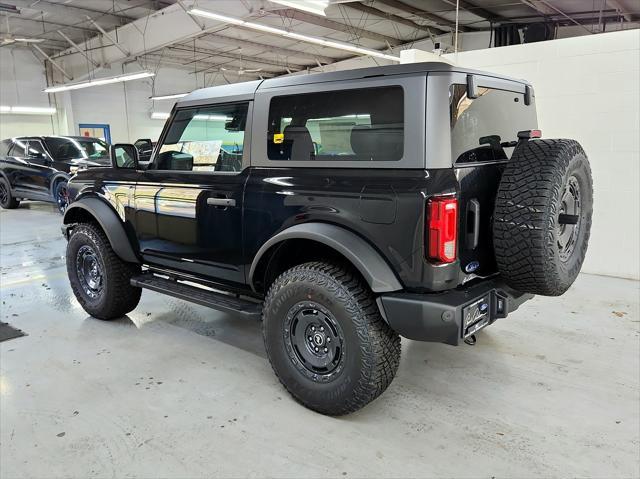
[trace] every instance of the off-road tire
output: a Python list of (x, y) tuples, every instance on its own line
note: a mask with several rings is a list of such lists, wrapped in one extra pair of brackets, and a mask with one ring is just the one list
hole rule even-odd
[[(575, 280), (582, 266), (587, 249), (592, 219), (593, 191), (591, 171), (585, 152), (577, 141), (564, 139), (530, 140), (518, 146), (503, 173), (496, 199), (494, 214), (493, 235), (494, 249), (499, 271), (508, 284), (517, 290), (540, 295), (555, 296), (563, 294)], [(566, 204), (564, 200), (567, 191), (572, 188), (577, 189), (579, 210), (576, 225), (562, 225), (559, 218)], [(578, 228), (570, 251), (561, 245), (564, 227)]]
[[(296, 266), (282, 273), (271, 285), (265, 299), (263, 311), (263, 335), (267, 353), (272, 366), (280, 382), (298, 402), (315, 411), (329, 415), (341, 415), (353, 412), (365, 406), (385, 391), (395, 376), (400, 360), (400, 337), (387, 324), (381, 316), (373, 294), (363, 280), (348, 268), (339, 265), (322, 262), (311, 262)], [(296, 307), (307, 302), (332, 316), (344, 338), (342, 364), (330, 375), (318, 375), (306, 370), (304, 364), (296, 360), (294, 350), (287, 346), (288, 318)]]
[[(97, 224), (91, 223), (78, 224), (74, 229), (67, 245), (66, 262), (68, 275), (72, 289), (78, 301), (85, 311), (95, 318), (103, 320), (110, 320), (120, 318), (134, 309), (139, 302), (141, 295), (141, 289), (131, 285), (130, 281), (133, 276), (140, 274), (140, 266), (136, 264), (125, 262), (115, 254), (105, 234)], [(103, 277), (103, 287), (97, 297), (91, 297), (85, 290), (82, 284), (78, 270), (78, 253), (84, 245), (94, 252)]]
[(0, 196), (0, 206), (4, 209), (14, 209), (19, 207), (20, 201), (14, 197), (11, 192), (11, 188), (9, 182), (4, 178), (0, 177), (0, 189), (2, 190)]

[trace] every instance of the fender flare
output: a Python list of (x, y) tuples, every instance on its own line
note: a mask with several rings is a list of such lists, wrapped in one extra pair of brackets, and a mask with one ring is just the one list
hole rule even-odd
[(140, 263), (139, 259), (135, 253), (133, 248), (124, 228), (122, 221), (115, 211), (107, 204), (97, 198), (88, 197), (80, 199), (74, 202), (66, 209), (63, 220), (64, 225), (75, 223), (72, 219), (78, 209), (84, 210), (94, 217), (105, 233), (116, 255), (124, 261), (134, 263)]
[(249, 274), (250, 285), (255, 289), (253, 276), (262, 257), (272, 246), (289, 239), (306, 239), (319, 242), (333, 249), (348, 259), (351, 263), (362, 275), (373, 291), (377, 293), (398, 291), (404, 289), (390, 267), (380, 254), (368, 243), (363, 239), (345, 228), (325, 223), (304, 223), (287, 228), (269, 239), (258, 251), (252, 262)]

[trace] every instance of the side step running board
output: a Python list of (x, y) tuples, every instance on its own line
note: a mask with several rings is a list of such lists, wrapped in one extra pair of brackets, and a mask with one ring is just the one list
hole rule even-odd
[(145, 273), (131, 279), (131, 285), (137, 287), (159, 292), (177, 298), (225, 312), (239, 314), (245, 317), (258, 320), (261, 316), (262, 304), (233, 296), (185, 284), (172, 279), (168, 279), (154, 275), (153, 273)]

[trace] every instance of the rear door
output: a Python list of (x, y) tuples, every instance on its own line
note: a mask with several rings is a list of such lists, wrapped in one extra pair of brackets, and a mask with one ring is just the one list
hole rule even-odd
[(250, 122), (251, 116), (251, 101), (176, 110), (151, 164), (137, 183), (135, 193), (136, 231), (142, 254), (147, 262), (186, 272), (214, 278), (220, 282), (244, 284), (245, 278), (242, 250), (242, 215), (244, 186), (248, 175)]
[[(468, 91), (467, 73), (429, 74), (428, 89), (433, 87), (448, 97), (447, 121), (450, 133), (449, 157), (458, 181), (459, 216), (458, 255), (463, 272), (485, 276), (497, 272), (492, 239), (493, 208), (502, 173), (514, 150), (518, 131), (538, 128), (533, 96), (529, 105), (525, 100), (525, 84), (518, 82), (474, 74), (476, 89), (475, 96)], [(428, 123), (428, 132), (432, 133), (438, 128), (430, 128)]]
[(56, 171), (52, 166), (53, 162), (40, 140), (35, 139), (31, 139), (27, 141), (26, 156), (26, 161), (28, 165), (28, 169), (26, 181), (30, 187), (36, 192), (41, 195), (47, 196), (51, 193), (50, 188), (50, 180)]
[(29, 168), (27, 158), (27, 141), (19, 138), (15, 138), (12, 143), (4, 160), (3, 170), (7, 176), (13, 188), (22, 191), (31, 192), (32, 188), (29, 186), (28, 179)]

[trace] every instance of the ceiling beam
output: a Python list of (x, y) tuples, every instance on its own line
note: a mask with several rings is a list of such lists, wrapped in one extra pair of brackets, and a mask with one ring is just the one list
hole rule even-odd
[(218, 42), (228, 45), (236, 46), (240, 48), (255, 48), (260, 50), (266, 52), (287, 57), (308, 58), (311, 62), (317, 60), (325, 64), (329, 64), (337, 61), (334, 58), (322, 55), (317, 55), (313, 53), (294, 50), (286, 48), (274, 46), (267, 44), (249, 41), (225, 36), (215, 33), (207, 33), (197, 38), (201, 41), (206, 41), (210, 38)]
[(288, 19), (293, 19), (325, 28), (376, 41), (394, 46), (398, 46), (403, 42), (400, 39), (352, 26), (337, 22), (318, 16), (293, 9), (277, 9), (270, 12)]
[[(60, 3), (48, 0), (39, 0), (36, 2), (30, 2), (33, 6), (28, 8), (36, 10), (40, 10), (46, 13), (60, 13), (60, 9), (65, 9), (76, 10), (84, 14), (88, 13), (112, 17), (129, 22), (135, 20), (135, 18), (121, 14), (116, 13), (112, 11), (104, 11), (80, 6), (67, 3)], [(57, 12), (50, 10), (44, 10), (38, 6), (47, 5), (57, 8)]]
[[(412, 6), (398, 0), (376, 0), (376, 2), (419, 17), (433, 22), (437, 25), (447, 27), (451, 29), (455, 29), (455, 22)], [(466, 32), (472, 30), (464, 26), (459, 26), (459, 31)]]
[(89, 57), (88, 53), (84, 52), (76, 43), (65, 34), (61, 31), (56, 32), (63, 38), (77, 51), (86, 58), (89, 62), (93, 64), (96, 68), (101, 66)]
[[(509, 19), (488, 10), (484, 8), (480, 7), (469, 1), (460, 0), (457, 2), (459, 7), (483, 19), (493, 23), (498, 22), (508, 22)], [(453, 7), (455, 12), (456, 0), (442, 0)]]
[(73, 80), (73, 77), (53, 59), (39, 47), (35, 44), (31, 44), (31, 47), (38, 51), (41, 55), (42, 55), (50, 62), (52, 66), (59, 70), (69, 81)]
[(249, 62), (258, 64), (275, 66), (284, 69), (288, 68), (301, 70), (306, 68), (306, 66), (294, 63), (286, 62), (281, 62), (264, 58), (253, 57), (231, 52), (225, 52), (207, 49), (196, 47), (195, 50), (192, 46), (175, 44), (164, 48), (171, 50), (186, 52), (205, 54), (213, 57), (217, 56), (225, 58), (230, 58), (236, 60)]
[(549, 15), (555, 12), (561, 15), (576, 25), (581, 27), (585, 30), (591, 34), (595, 33), (589, 29), (584, 25), (573, 18), (561, 10), (551, 4), (545, 0), (521, 0), (521, 4), (522, 3), (539, 12), (545, 15)]
[(70, 24), (55, 22), (48, 20), (34, 19), (26, 18), (19, 16), (11, 16), (11, 23), (20, 22), (26, 22), (39, 24), (40, 26), (44, 25), (42, 24), (55, 26), (57, 28), (39, 33), (39, 35), (49, 33), (55, 33), (58, 29), (63, 28), (68, 28), (81, 30), (90, 32), (95, 35), (97, 33), (95, 29), (81, 26), (77, 24)]
[(389, 21), (407, 26), (411, 28), (429, 32), (430, 34), (437, 35), (443, 34), (447, 32), (436, 27), (421, 25), (403, 17), (363, 4), (354, 2), (345, 4), (343, 6), (360, 11), (376, 17), (382, 18)]

